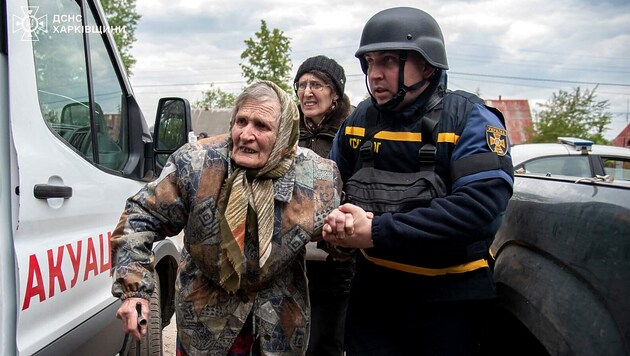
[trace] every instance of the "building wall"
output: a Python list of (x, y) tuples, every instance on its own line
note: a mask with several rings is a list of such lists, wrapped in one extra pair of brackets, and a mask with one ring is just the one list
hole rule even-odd
[(191, 118), (193, 130), (197, 136), (202, 131), (207, 132), (209, 136), (213, 136), (226, 133), (229, 131), (229, 127), (232, 111), (231, 109), (196, 110), (194, 108), (191, 113), (193, 118)]
[(612, 142), (612, 145), (622, 147), (630, 148), (630, 125), (627, 125)]
[(528, 100), (507, 100), (500, 99), (496, 100), (486, 100), (486, 105), (496, 108), (503, 113), (506, 123), (509, 138), (512, 145), (527, 142), (530, 138), (530, 131), (532, 128), (532, 119), (531, 112)]

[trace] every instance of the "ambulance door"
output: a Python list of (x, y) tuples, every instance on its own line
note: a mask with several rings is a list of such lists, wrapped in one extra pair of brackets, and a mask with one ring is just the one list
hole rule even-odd
[(13, 251), (11, 208), (15, 197), (11, 188), (11, 179), (12, 173), (15, 169), (12, 146), (10, 140), (8, 100), (9, 96), (8, 89), (8, 54), (6, 37), (8, 32), (6, 10), (6, 0), (0, 0), (0, 355), (15, 355), (15, 332), (16, 304), (15, 287), (16, 281)]
[[(103, 35), (106, 27), (98, 13), (98, 7), (86, 0), (11, 0), (8, 5), (8, 16), (13, 19), (9, 40), (9, 99), (11, 126), (19, 170), (18, 181), (12, 183), (19, 200), (17, 223), (14, 227), (14, 244), (17, 267), (17, 349), (20, 354), (32, 354), (64, 339), (64, 354), (71, 354), (74, 349), (91, 340), (104, 324), (117, 322), (114, 330), (122, 332), (119, 321), (114, 318), (117, 300), (111, 296), (111, 268), (109, 237), (116, 225), (127, 198), (139, 190), (143, 183), (125, 177), (142, 165), (143, 153), (134, 148), (143, 138), (132, 130), (142, 120), (112, 45), (111, 36)], [(91, 355), (114, 354), (107, 347), (93, 348)], [(118, 343), (117, 335), (111, 333), (103, 342)]]

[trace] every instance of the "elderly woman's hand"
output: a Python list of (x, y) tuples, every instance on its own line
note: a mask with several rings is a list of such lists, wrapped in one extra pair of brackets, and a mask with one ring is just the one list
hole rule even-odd
[(131, 333), (136, 340), (141, 340), (141, 337), (147, 333), (147, 327), (146, 323), (139, 327), (138, 320), (140, 320), (136, 307), (136, 303), (140, 303), (142, 307), (141, 312), (143, 320), (148, 320), (149, 306), (149, 301), (142, 298), (128, 298), (123, 301), (116, 314), (117, 318), (121, 319), (123, 324), (123, 331), (126, 333)]
[(358, 206), (351, 204), (344, 204), (330, 213), (326, 218), (323, 230), (323, 239), (334, 245), (343, 247), (354, 248), (368, 248), (373, 247), (372, 234), (371, 230), (372, 226), (373, 213), (367, 212)]

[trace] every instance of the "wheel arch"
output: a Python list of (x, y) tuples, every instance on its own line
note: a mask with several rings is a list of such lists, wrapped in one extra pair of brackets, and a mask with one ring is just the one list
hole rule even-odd
[(175, 311), (175, 283), (180, 255), (180, 251), (172, 240), (167, 239), (161, 241), (154, 246), (155, 265), (155, 269), (159, 277), (161, 287), (160, 292), (162, 323), (162, 327), (166, 327), (169, 323)]
[(622, 333), (604, 299), (570, 266), (564, 265), (552, 256), (531, 246), (511, 242), (503, 245), (497, 254), (494, 274), (499, 296), (499, 305), (507, 310), (514, 317), (521, 322), (551, 355), (629, 355)]

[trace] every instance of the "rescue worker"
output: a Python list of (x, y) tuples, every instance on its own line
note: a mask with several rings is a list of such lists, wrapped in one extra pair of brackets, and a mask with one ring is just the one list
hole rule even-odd
[(513, 180), (507, 133), (500, 111), (485, 106), (481, 99), (464, 91), (446, 91), (446, 72), (448, 66), (443, 35), (437, 22), (427, 13), (416, 8), (398, 7), (384, 10), (374, 15), (365, 25), (356, 55), (365, 74), (370, 98), (360, 103), (338, 130), (329, 158), (338, 164), (348, 199), (348, 184), (360, 169), (369, 168), (395, 177), (429, 168), (444, 191), (427, 202), (393, 212), (367, 211), (356, 204), (344, 204), (327, 216), (323, 239), (341, 247), (357, 249), (357, 270), (352, 284), (346, 322), (346, 355), (472, 355), (476, 353), (496, 294), (489, 248), (512, 193)]

